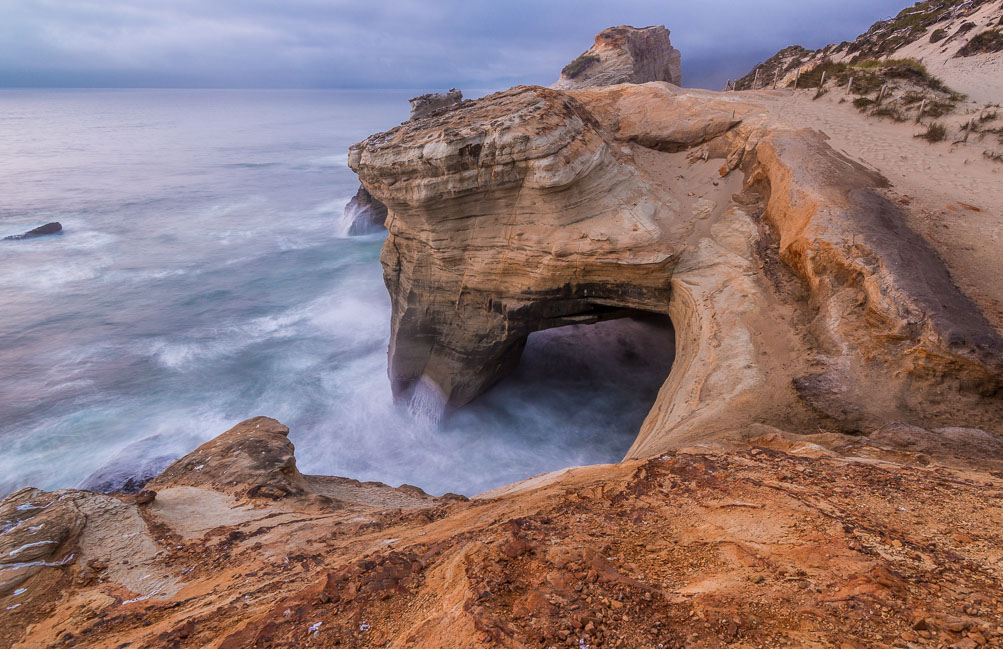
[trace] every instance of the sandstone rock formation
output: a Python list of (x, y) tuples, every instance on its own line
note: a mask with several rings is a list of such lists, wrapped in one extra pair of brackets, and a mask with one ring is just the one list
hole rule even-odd
[(552, 87), (559, 89), (569, 89), (625, 83), (643, 83), (653, 81), (665, 81), (679, 86), (682, 81), (680, 52), (671, 46), (670, 33), (663, 25), (639, 28), (622, 25), (604, 30), (597, 35), (593, 46), (564, 68), (560, 78)]
[(956, 289), (936, 253), (905, 225), (901, 209), (879, 194), (886, 179), (829, 148), (823, 135), (773, 123), (759, 107), (722, 95), (655, 83), (564, 92), (524, 86), (471, 102), (451, 112), (375, 135), (351, 149), (349, 162), (366, 188), (389, 207), (389, 235), (382, 258), (393, 305), (389, 368), (394, 393), (418, 411), (467, 404), (515, 366), (529, 332), (643, 311), (670, 314), (677, 333), (677, 361), (628, 457), (645, 457), (696, 441), (725, 437), (751, 423), (865, 433), (896, 419), (929, 428), (963, 425), (1003, 433), (1003, 340), (976, 307)]
[(51, 222), (41, 226), (40, 226), (22, 234), (6, 236), (3, 240), (19, 240), (52, 234), (61, 232), (62, 228), (61, 224), (57, 222)]
[(387, 207), (371, 196), (365, 188), (360, 186), (355, 195), (346, 206), (343, 219), (346, 225), (346, 234), (350, 236), (362, 235), (376, 232), (384, 228), (387, 215)]
[(156, 499), (68, 490), (49, 493), (27, 488), (0, 502), (0, 646), (21, 649), (43, 647), (223, 649), (317, 647), (578, 647), (879, 646), (889, 639), (918, 646), (995, 646), (1003, 641), (1003, 584), (998, 569), (1003, 543), (1003, 459), (952, 453), (985, 436), (972, 431), (949, 434), (961, 446), (932, 447), (942, 436), (899, 424), (865, 438), (830, 434), (798, 435), (764, 426), (750, 426), (740, 447), (698, 448), (614, 465), (575, 468), (527, 480), (471, 499), (427, 497), (417, 490), (298, 473), (285, 426), (260, 416), (247, 421), (183, 458), (156, 479)]
[(409, 120), (419, 119), (436, 112), (454, 107), (462, 102), (462, 92), (455, 88), (453, 88), (444, 93), (430, 93), (418, 96), (409, 100), (411, 108)]

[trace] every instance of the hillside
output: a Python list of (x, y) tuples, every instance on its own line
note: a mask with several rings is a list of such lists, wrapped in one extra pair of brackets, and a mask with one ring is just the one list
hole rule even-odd
[(877, 22), (855, 39), (813, 50), (796, 45), (787, 47), (756, 67), (736, 82), (736, 90), (752, 89), (758, 77), (758, 88), (771, 87), (776, 78), (778, 87), (787, 87), (792, 84), (799, 71), (803, 74), (825, 62), (855, 64), (867, 61), (886, 61), (900, 59), (912, 59), (922, 63), (931, 74), (950, 78), (954, 89), (975, 101), (988, 102), (1003, 92), (1003, 79), (998, 73), (1000, 63), (1003, 59), (1003, 0), (925, 0), (905, 9), (892, 19)]

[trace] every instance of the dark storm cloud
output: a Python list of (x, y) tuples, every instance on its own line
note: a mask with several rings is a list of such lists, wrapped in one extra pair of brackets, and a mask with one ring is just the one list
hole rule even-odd
[(607, 26), (665, 24), (672, 31), (673, 44), (683, 52), (684, 84), (717, 87), (787, 44), (799, 43), (811, 47), (853, 38), (874, 21), (892, 15), (904, 6), (903, 0), (712, 0), (706, 1), (598, 0), (424, 0), (0, 0), (0, 86), (346, 87), (423, 88), (465, 87), (495, 88), (520, 83), (551, 83), (562, 66), (590, 45), (594, 34)]

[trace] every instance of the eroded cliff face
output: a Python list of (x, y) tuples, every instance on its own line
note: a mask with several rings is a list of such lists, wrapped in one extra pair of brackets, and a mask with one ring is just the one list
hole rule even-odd
[(956, 289), (936, 253), (905, 225), (902, 209), (879, 194), (886, 179), (828, 147), (824, 134), (773, 123), (757, 105), (712, 92), (683, 91), (665, 82), (570, 91), (523, 87), (486, 97), (443, 116), (411, 123), (370, 138), (351, 149), (350, 161), (366, 188), (390, 208), (389, 235), (382, 257), (393, 308), (389, 371), (396, 396), (405, 400), (462, 406), (514, 367), (530, 331), (621, 315), (636, 310), (670, 314), (677, 333), (677, 360), (628, 457), (644, 457), (696, 441), (727, 438), (751, 423), (865, 433), (897, 419), (928, 427), (967, 425), (1002, 433), (1003, 342), (976, 307)]
[(50, 492), (26, 489), (0, 502), (0, 646), (24, 649), (42, 647), (219, 649), (329, 647), (507, 648), (585, 646), (635, 647), (818, 646), (880, 647), (908, 643), (918, 646), (997, 646), (1003, 639), (1003, 586), (998, 569), (1003, 543), (1003, 458), (999, 440), (973, 430), (927, 431), (898, 423), (868, 437), (792, 434), (763, 426), (750, 426), (740, 444), (667, 453), (656, 458), (554, 472), (472, 498), (428, 496), (416, 488), (300, 474), (285, 425), (259, 416), (240, 424), (176, 462), (137, 496), (69, 490)]
[(609, 317), (622, 308), (664, 312), (668, 299), (668, 284), (678, 244), (658, 223), (672, 220), (673, 198), (638, 175), (617, 145), (606, 141), (594, 116), (574, 97), (544, 88), (519, 87), (432, 118), (406, 124), (352, 148), (349, 162), (369, 191), (391, 209), (387, 224), (390, 233), (382, 257), (386, 282), (394, 301), (389, 368), (394, 394), (409, 397), (416, 390), (455, 406), (466, 404), (514, 367), (528, 335), (535, 330)]
[(624, 83), (644, 83), (652, 81), (663, 81), (678, 85), (682, 83), (681, 53), (671, 45), (670, 32), (663, 25), (640, 28), (622, 25), (604, 30), (597, 35), (593, 46), (564, 68), (559, 79), (552, 87), (559, 89), (571, 89), (595, 86), (606, 86)]

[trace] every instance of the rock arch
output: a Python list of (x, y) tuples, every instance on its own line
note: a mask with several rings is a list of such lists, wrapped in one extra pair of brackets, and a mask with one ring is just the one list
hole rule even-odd
[(434, 390), (442, 403), (463, 406), (513, 368), (528, 333), (574, 318), (598, 317), (604, 310), (633, 309), (669, 314), (677, 331), (677, 361), (628, 456), (636, 457), (731, 434), (752, 422), (858, 433), (898, 418), (928, 427), (957, 423), (997, 430), (1002, 420), (1003, 342), (974, 306), (954, 287), (941, 261), (879, 192), (885, 179), (830, 149), (823, 134), (772, 124), (760, 108), (717, 93), (683, 90), (663, 82), (564, 92), (536, 87), (517, 87), (371, 137), (351, 149), (350, 164), (368, 191), (389, 207), (388, 237), (381, 260), (394, 307), (388, 367), (396, 396), (407, 399), (418, 384)]

